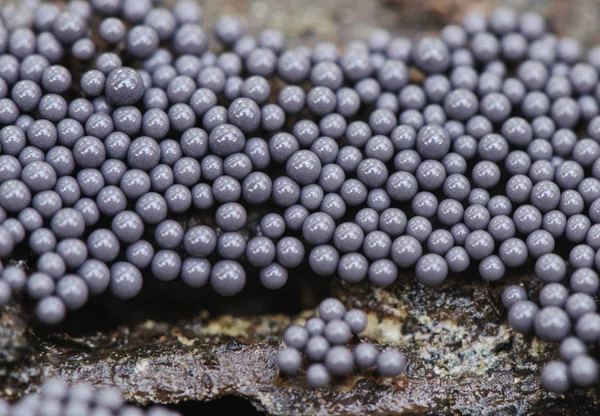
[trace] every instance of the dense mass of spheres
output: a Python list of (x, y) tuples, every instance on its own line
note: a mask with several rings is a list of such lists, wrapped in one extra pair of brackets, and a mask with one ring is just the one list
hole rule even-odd
[(0, 415), (6, 416), (35, 415), (62, 416), (79, 416), (92, 415), (115, 416), (178, 416), (179, 413), (163, 407), (155, 406), (147, 410), (126, 404), (121, 391), (114, 387), (105, 387), (98, 390), (86, 383), (78, 383), (70, 385), (60, 378), (52, 378), (44, 381), (39, 392), (27, 395), (12, 405), (0, 398)]
[(318, 308), (319, 315), (307, 320), (304, 326), (298, 325), (292, 325), (286, 329), (283, 335), (285, 346), (278, 354), (275, 361), (281, 373), (288, 375), (294, 374), (301, 370), (305, 357), (310, 362), (305, 371), (307, 382), (310, 387), (324, 387), (330, 385), (334, 376), (339, 378), (347, 376), (357, 369), (364, 370), (375, 368), (377, 375), (384, 377), (397, 377), (405, 371), (407, 362), (405, 356), (397, 350), (391, 349), (381, 350), (369, 343), (363, 342), (354, 343), (352, 350), (347, 345), (356, 336), (367, 328), (368, 321), (366, 313), (359, 309), (346, 310), (342, 302), (334, 298), (327, 298), (321, 302)]
[[(150, 0), (73, 0), (64, 7), (27, 0), (0, 9), (0, 258), (8, 260), (17, 246), (25, 246), (37, 259), (31, 274), (6, 263), (0, 278), (0, 305), (21, 290), (37, 301), (37, 317), (46, 324), (60, 323), (67, 311), (81, 308), (91, 296), (110, 290), (118, 298), (129, 299), (141, 292), (143, 272), (165, 282), (180, 279), (192, 288), (210, 284), (219, 295), (235, 295), (245, 287), (248, 269), (256, 267), (261, 284), (275, 291), (286, 284), (290, 270), (306, 264), (318, 275), (336, 275), (347, 283), (367, 282), (385, 288), (397, 279), (400, 269), (413, 269), (420, 283), (440, 286), (448, 276), (474, 267), (485, 281), (499, 281), (508, 270), (534, 263), (536, 275), (546, 284), (537, 304), (513, 287), (508, 321), (517, 331), (532, 332), (549, 341), (594, 344), (600, 339), (600, 320), (595, 303), (600, 265), (600, 46), (585, 53), (578, 41), (547, 32), (545, 19), (534, 13), (518, 14), (502, 6), (488, 16), (469, 12), (461, 24), (444, 27), (439, 37), (428, 36), (412, 41), (377, 28), (366, 41), (352, 41), (340, 49), (329, 43), (291, 48), (280, 31), (267, 29), (252, 37), (235, 17), (221, 16), (211, 28), (217, 43), (211, 46), (201, 7), (193, 1), (179, 0), (170, 10)], [(542, 373), (545, 388), (557, 391), (596, 383), (597, 367), (595, 359), (583, 353), (549, 365)], [(181, 225), (182, 214), (213, 209), (215, 220), (192, 226)], [(256, 207), (271, 207), (255, 229), (248, 220)]]

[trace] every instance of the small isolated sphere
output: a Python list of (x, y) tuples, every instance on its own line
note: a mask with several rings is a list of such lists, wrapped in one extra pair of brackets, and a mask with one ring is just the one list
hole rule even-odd
[(379, 375), (386, 377), (397, 377), (405, 371), (407, 362), (405, 356), (397, 350), (385, 350), (380, 352), (377, 358), (376, 364), (376, 368)]
[(293, 348), (284, 348), (278, 353), (276, 357), (275, 362), (280, 371), (285, 374), (291, 375), (295, 373), (299, 370), (303, 360), (301, 353), (297, 349)]
[(214, 290), (219, 294), (223, 296), (232, 296), (240, 292), (246, 284), (246, 274), (242, 266), (237, 262), (230, 260), (221, 260), (213, 265), (210, 278), (211, 284)]
[(543, 366), (540, 378), (542, 387), (546, 390), (557, 393), (564, 393), (568, 391), (570, 386), (570, 378), (568, 365), (561, 361), (551, 361)]

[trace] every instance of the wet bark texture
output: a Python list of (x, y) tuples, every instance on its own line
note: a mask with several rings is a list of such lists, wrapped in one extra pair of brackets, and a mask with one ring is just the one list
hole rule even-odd
[[(127, 399), (138, 404), (204, 402), (234, 395), (248, 401), (260, 412), (271, 414), (468, 414), (505, 415), (530, 414), (597, 415), (599, 389), (578, 390), (563, 396), (541, 392), (538, 375), (540, 364), (557, 357), (556, 346), (514, 333), (508, 328), (499, 295), (506, 283), (492, 286), (479, 281), (474, 271), (439, 288), (425, 288), (406, 274), (393, 287), (383, 290), (362, 285), (345, 287), (332, 278), (317, 278), (308, 271), (292, 273), (293, 278), (283, 291), (274, 293), (259, 288), (256, 273), (249, 273), (250, 286), (236, 299), (216, 298), (209, 289), (191, 290), (178, 283), (163, 285), (148, 278), (142, 296), (126, 303), (105, 296), (95, 299), (84, 310), (70, 315), (65, 325), (50, 331), (35, 324), (31, 317), (32, 304), (18, 300), (0, 312), (0, 396), (12, 400), (37, 389), (44, 378), (58, 374), (70, 381), (85, 380), (98, 385), (115, 384), (124, 390)], [(495, 1), (439, 0), (408, 1), (404, 0), (308, 0), (204, 1), (208, 21), (221, 12), (243, 15), (251, 33), (266, 25), (286, 31), (293, 43), (310, 44), (323, 39), (343, 44), (350, 39), (364, 38), (370, 29), (380, 24), (398, 34), (434, 33), (444, 24), (458, 21), (467, 9), (490, 10)], [(369, 314), (369, 328), (362, 338), (401, 349), (409, 359), (407, 374), (395, 379), (380, 379), (369, 373), (357, 373), (327, 389), (308, 389), (303, 375), (279, 377), (274, 361), (282, 331), (292, 322), (301, 323), (313, 314), (318, 301), (331, 294), (340, 297), (348, 307), (363, 307)], [(597, 40), (598, 1), (584, 0), (575, 2), (523, 0), (507, 2), (520, 10), (538, 10), (550, 18), (557, 33), (574, 36), (589, 45)], [(539, 287), (526, 270), (518, 274), (525, 283), (533, 297)], [(188, 404), (178, 408), (191, 415), (203, 406), (192, 407)], [(230, 406), (222, 401), (213, 410)], [(239, 408), (245, 403), (237, 400), (234, 407)]]

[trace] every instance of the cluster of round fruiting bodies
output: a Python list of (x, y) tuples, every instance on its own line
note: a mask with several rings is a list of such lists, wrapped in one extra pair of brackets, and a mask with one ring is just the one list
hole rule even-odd
[(52, 416), (85, 416), (89, 415), (100, 416), (179, 416), (177, 412), (162, 407), (156, 406), (146, 410), (127, 404), (124, 399), (120, 390), (113, 387), (107, 387), (97, 390), (92, 386), (85, 383), (67, 384), (64, 380), (57, 378), (45, 380), (38, 393), (27, 395), (12, 405), (0, 398), (0, 416), (35, 416), (39, 415)]
[(310, 387), (324, 387), (329, 385), (333, 377), (343, 377), (347, 376), (357, 369), (364, 370), (375, 368), (378, 375), (384, 377), (396, 377), (403, 373), (406, 368), (406, 359), (402, 353), (393, 349), (380, 350), (372, 344), (365, 342), (355, 343), (352, 351), (347, 345), (352, 339), (367, 328), (367, 316), (361, 309), (351, 309), (347, 311), (342, 302), (334, 298), (327, 298), (319, 306), (319, 315), (308, 319), (305, 325), (293, 325), (287, 328), (283, 334), (283, 341), (286, 346), (277, 355), (275, 362), (281, 373), (288, 375), (296, 374), (302, 367), (305, 355), (310, 363), (306, 369), (306, 379)]
[(293, 325), (287, 328), (283, 335), (283, 341), (286, 346), (277, 354), (276, 363), (281, 373), (288, 375), (294, 374), (301, 370), (305, 357), (310, 362), (306, 369), (306, 377), (309, 387), (324, 387), (330, 384), (333, 376), (338, 378), (347, 376), (357, 369), (364, 370), (375, 368), (378, 375), (385, 377), (397, 377), (405, 371), (407, 362), (403, 354), (393, 349), (388, 349), (381, 351), (374, 345), (366, 342), (353, 343), (353, 349), (348, 348), (347, 344), (355, 337), (366, 329), (368, 321), (366, 313), (359, 309), (346, 310), (342, 302), (334, 298), (328, 298), (321, 302), (318, 308), (318, 317), (313, 317), (307, 320), (305, 326)]
[[(600, 47), (585, 52), (578, 41), (549, 34), (542, 16), (499, 7), (488, 16), (469, 12), (461, 24), (444, 27), (439, 37), (422, 37), (414, 41), (375, 29), (366, 41), (352, 41), (340, 49), (329, 43), (289, 48), (281, 31), (266, 29), (251, 37), (237, 18), (223, 15), (213, 24), (214, 48), (197, 2), (180, 0), (169, 9), (150, 0), (73, 0), (65, 6), (28, 0), (0, 9), (0, 258), (8, 260), (21, 244), (38, 259), (29, 277), (15, 266), (4, 267), (0, 281), (0, 304), (21, 289), (38, 301), (37, 316), (44, 323), (55, 324), (107, 288), (118, 298), (129, 299), (141, 292), (143, 272), (163, 281), (179, 279), (194, 288), (209, 283), (219, 295), (235, 295), (245, 287), (248, 270), (255, 270), (265, 288), (280, 289), (288, 280), (288, 271), (306, 263), (318, 275), (336, 275), (347, 283), (369, 282), (382, 288), (396, 281), (400, 268), (413, 269), (419, 282), (440, 286), (449, 275), (475, 269), (485, 281), (499, 281), (509, 269), (535, 262), (536, 273), (545, 283), (558, 283), (570, 273), (569, 297), (561, 304), (565, 291), (554, 284), (543, 293), (553, 299), (538, 312), (530, 303), (513, 305), (509, 322), (524, 333), (532, 329), (545, 340), (564, 340), (573, 328), (578, 339), (587, 344), (599, 342), (600, 325), (593, 296), (598, 288), (600, 236)], [(553, 363), (544, 379), (562, 379), (564, 384), (543, 383), (549, 388), (563, 391), (569, 380), (581, 387), (595, 383), (595, 371), (579, 374), (595, 359), (586, 355), (564, 365)], [(181, 224), (182, 216), (210, 210), (215, 220), (188, 227)], [(253, 228), (247, 220), (257, 208), (273, 210)], [(569, 261), (556, 260), (564, 248)]]
[[(508, 309), (508, 322), (515, 331), (525, 334), (533, 333), (545, 341), (560, 342), (560, 360), (551, 361), (544, 365), (541, 374), (542, 385), (545, 389), (560, 393), (566, 392), (572, 386), (589, 387), (597, 383), (599, 370), (597, 361), (591, 354), (590, 347), (598, 343), (600, 336), (600, 316), (597, 312), (597, 305), (595, 295), (598, 289), (598, 277), (596, 272), (590, 268), (576, 268), (570, 276), (570, 289), (560, 282), (565, 276), (566, 267), (564, 261), (554, 254), (546, 254), (552, 258), (542, 257), (536, 263), (537, 275), (545, 284), (532, 300), (528, 300), (528, 295), (525, 289), (518, 285), (510, 285), (503, 291), (502, 302)], [(539, 264), (551, 265), (547, 273), (539, 273)], [(557, 280), (558, 274), (563, 276)]]

